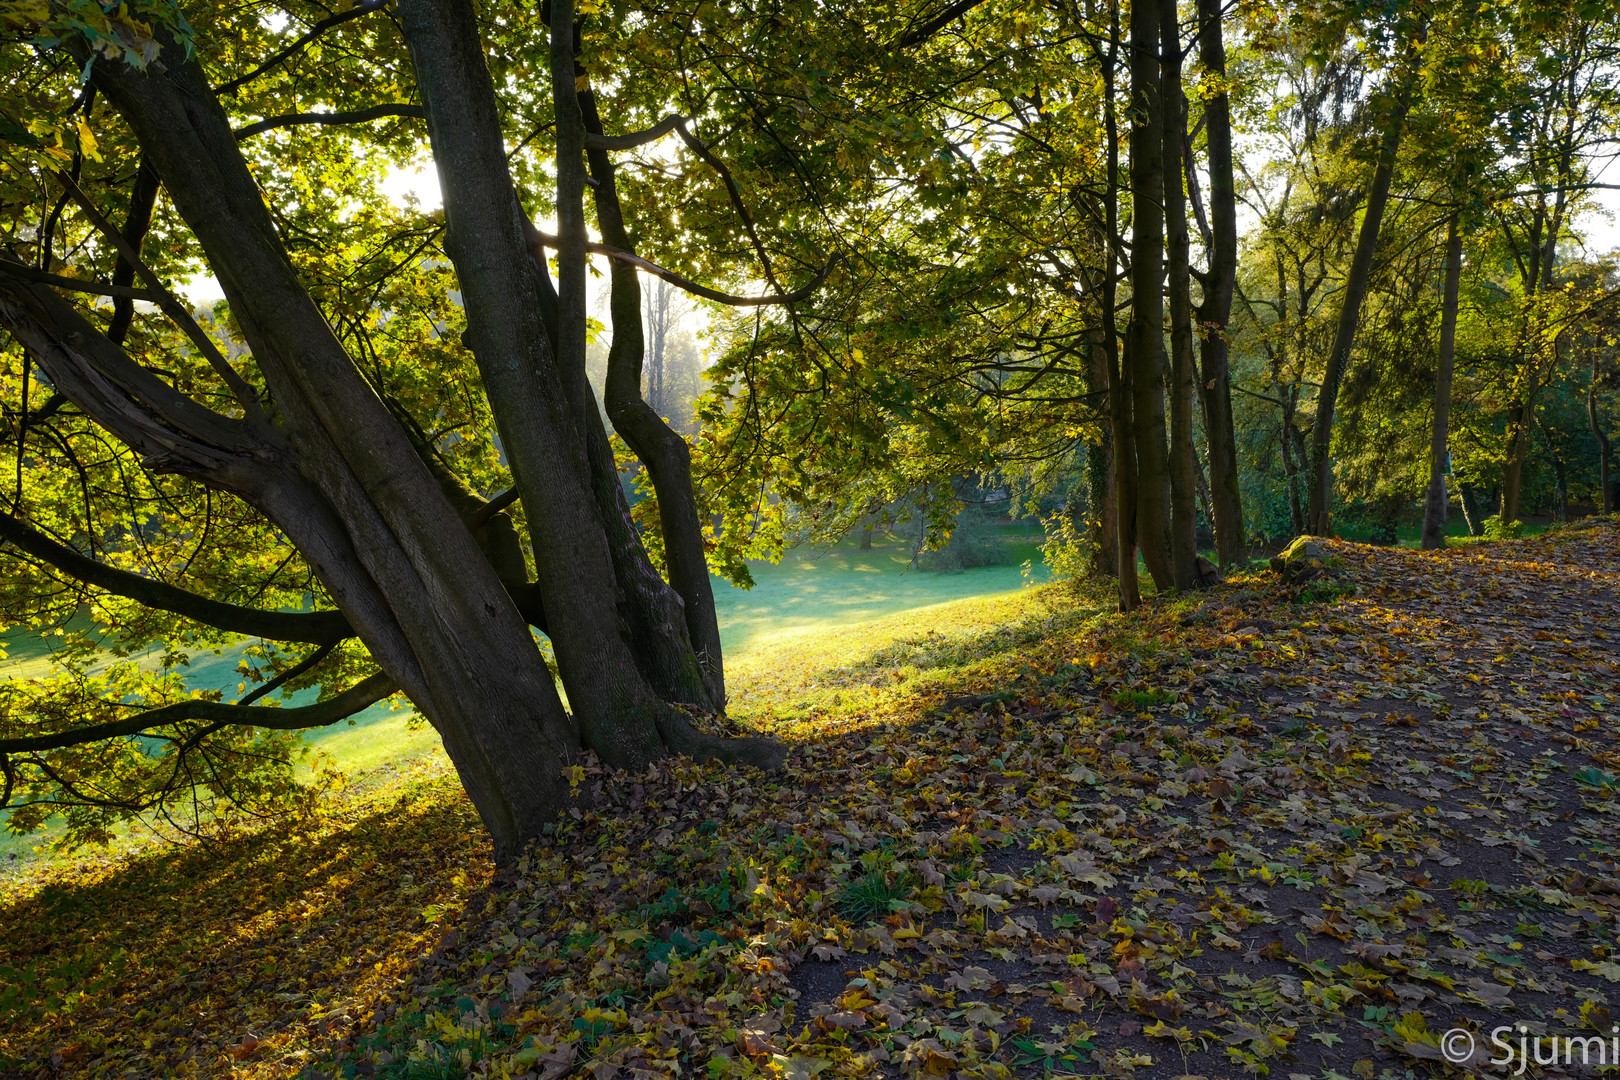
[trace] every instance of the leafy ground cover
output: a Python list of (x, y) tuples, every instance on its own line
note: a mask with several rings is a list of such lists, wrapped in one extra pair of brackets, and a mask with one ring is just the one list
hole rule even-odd
[(453, 779), (428, 763), (383, 792), (331, 807), (321, 820), (185, 852), (148, 852), (13, 883), (0, 911), (0, 1074), (30, 1076), (747, 1077), (877, 1076), (1354, 1077), (1447, 1075), (1439, 1038), (1454, 1026), (1472, 1031), (1487, 1076), (1491, 1028), (1522, 1024), (1530, 1034), (1611, 1035), (1616, 917), (1620, 530), (1613, 520), (1433, 553), (1329, 543), (1338, 576), (1290, 588), (1265, 571), (1122, 618), (1051, 590), (1033, 593), (1015, 623), (947, 643), (898, 639), (866, 658), (839, 657), (820, 677), (847, 685), (895, 685), (896, 658), (919, 673), (906, 690), (746, 714), (796, 745), (787, 769), (770, 777), (672, 762), (641, 776), (585, 775), (590, 804), (517, 864), (496, 874)]

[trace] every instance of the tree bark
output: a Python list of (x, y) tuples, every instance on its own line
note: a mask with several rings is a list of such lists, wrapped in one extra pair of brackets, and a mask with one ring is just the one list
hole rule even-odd
[(1423, 549), (1432, 550), (1443, 549), (1446, 545), (1448, 439), (1456, 326), (1458, 317), (1462, 247), (1458, 213), (1454, 211), (1449, 219), (1446, 249), (1446, 269), (1440, 334), (1435, 382), (1433, 424), (1430, 455), (1430, 472), (1421, 542)]
[(1586, 402), (1590, 428), (1599, 446), (1599, 468), (1600, 512), (1606, 514), (1613, 512), (1615, 508), (1611, 477), (1612, 457), (1612, 446), (1610, 438), (1601, 425), (1597, 401), (1600, 373), (1598, 349), (1594, 348), (1592, 354), (1590, 379)]
[(1368, 289), (1382, 221), (1393, 177), (1396, 158), (1409, 105), (1408, 91), (1400, 89), (1384, 132), (1348, 277), (1345, 284), (1341, 309), (1333, 343), (1328, 354), (1318, 398), (1309, 456), (1307, 530), (1316, 535), (1331, 536), (1332, 469), (1331, 444), (1337, 394), (1354, 344), (1361, 308)]
[[(1224, 89), (1204, 102), (1204, 120), (1209, 189), (1211, 237), (1208, 271), (1198, 312), (1201, 333), (1199, 386), (1208, 448), (1212, 508), (1218, 560), (1223, 569), (1243, 564), (1247, 554), (1230, 387), (1228, 330), (1235, 289), (1237, 265), (1236, 201), (1229, 94)], [(1221, 0), (1198, 0), (1201, 63), (1208, 76), (1224, 81), (1226, 70)]]
[(1132, 207), (1131, 287), (1132, 291), (1128, 354), (1130, 373), (1131, 427), (1136, 462), (1136, 541), (1154, 583), (1163, 591), (1176, 585), (1171, 554), (1170, 529), (1170, 466), (1166, 440), (1163, 270), (1164, 224), (1164, 105), (1160, 73), (1160, 6), (1150, 2), (1132, 5), (1130, 16), (1130, 62), (1132, 125), (1129, 140)]
[(1103, 111), (1107, 176), (1104, 192), (1104, 270), (1101, 286), (1101, 313), (1110, 419), (1113, 439), (1112, 470), (1116, 532), (1115, 554), (1119, 610), (1129, 612), (1141, 604), (1137, 567), (1137, 469), (1132, 419), (1131, 366), (1122, 360), (1117, 321), (1119, 194), (1118, 116), (1115, 102), (1119, 32), (1117, 3), (1113, 5), (1108, 49), (1101, 56), (1104, 88)]
[(1196, 378), (1193, 353), (1194, 332), (1191, 298), (1190, 245), (1182, 158), (1184, 135), (1180, 28), (1176, 0), (1159, 0), (1162, 59), (1160, 85), (1163, 159), (1163, 203), (1166, 228), (1168, 285), (1171, 332), (1171, 359), (1168, 383), (1170, 422), (1169, 470), (1170, 490), (1170, 549), (1172, 578), (1177, 589), (1185, 591), (1200, 587), (1203, 583), (1197, 569), (1197, 468), (1193, 429), (1193, 398)]

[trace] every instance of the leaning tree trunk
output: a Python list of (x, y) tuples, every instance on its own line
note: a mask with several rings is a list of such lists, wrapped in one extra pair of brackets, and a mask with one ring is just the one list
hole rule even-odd
[(1131, 287), (1132, 291), (1129, 335), (1131, 427), (1136, 467), (1136, 543), (1159, 590), (1175, 586), (1170, 539), (1170, 465), (1166, 442), (1164, 386), (1166, 371), (1163, 336), (1164, 302), (1163, 293), (1164, 195), (1163, 98), (1159, 64), (1160, 32), (1159, 4), (1149, 2), (1132, 5), (1130, 16), (1130, 59), (1132, 126), (1129, 141), (1132, 208)]
[(1396, 156), (1409, 103), (1404, 89), (1397, 99), (1384, 134), (1367, 199), (1365, 211), (1344, 292), (1339, 319), (1319, 390), (1309, 456), (1307, 530), (1317, 536), (1331, 535), (1331, 444), (1337, 395), (1353, 348), (1363, 302), (1367, 292), (1383, 218), (1393, 177)]
[[(276, 424), (260, 419), (258, 403), (246, 401), (247, 421), (219, 421), (250, 432), (269, 478), (239, 479), (234, 465), (174, 452), (154, 462), (237, 492), (283, 530), (313, 566), (378, 663), (434, 725), (501, 854), (508, 855), (553, 819), (569, 798), (563, 771), (573, 758), (579, 740), (520, 613), (401, 428), (361, 375), (295, 274), (228, 122), (195, 59), (171, 42), (162, 50), (162, 64), (141, 72), (119, 63), (94, 64), (94, 85), (122, 114), (209, 260), (271, 394)], [(127, 422), (118, 415), (134, 400), (147, 409), (188, 412), (170, 387), (142, 389), (133, 365), (116, 345), (84, 324), (63, 333), (35, 334), (34, 349), (49, 352), (65, 341), (103, 381), (123, 387), (124, 399), (85, 379), (77, 384), (81, 408), (111, 430)], [(206, 443), (218, 422), (174, 414), (172, 422)], [(73, 309), (61, 303), (56, 326), (73, 325)]]
[(1239, 482), (1235, 429), (1231, 400), (1227, 335), (1235, 289), (1237, 262), (1236, 201), (1229, 96), (1225, 88), (1226, 58), (1222, 29), (1222, 0), (1198, 0), (1201, 60), (1206, 73), (1217, 82), (1218, 92), (1204, 102), (1204, 121), (1208, 172), (1211, 238), (1208, 272), (1197, 317), (1201, 328), (1199, 386), (1208, 445), (1213, 522), (1219, 563), (1223, 569), (1242, 565), (1247, 553)]
[(1455, 335), (1458, 316), (1462, 246), (1458, 213), (1454, 211), (1449, 220), (1446, 250), (1446, 272), (1435, 384), (1433, 423), (1430, 457), (1430, 474), (1421, 542), (1424, 549), (1442, 549), (1446, 545), (1448, 437), (1449, 415), (1451, 400)]
[(1168, 384), (1170, 407), (1170, 452), (1169, 463), (1171, 506), (1170, 549), (1173, 580), (1178, 590), (1191, 590), (1203, 584), (1197, 568), (1197, 468), (1193, 429), (1194, 364), (1193, 351), (1194, 334), (1191, 298), (1190, 249), (1182, 156), (1184, 138), (1180, 28), (1176, 0), (1160, 0), (1162, 55), (1160, 86), (1163, 158), (1163, 204), (1166, 227), (1169, 306), (1171, 319), (1171, 360)]

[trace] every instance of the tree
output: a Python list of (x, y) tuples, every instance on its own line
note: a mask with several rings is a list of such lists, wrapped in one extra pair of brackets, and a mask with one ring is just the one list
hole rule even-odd
[[(107, 25), (66, 20), (32, 29), (59, 42), (50, 52), (8, 54), (9, 76), (67, 92), (80, 69), (90, 80), (73, 105), (76, 149), (64, 156), (36, 135), (23, 139), (39, 164), (71, 158), (36, 240), (36, 266), (0, 260), (0, 321), (25, 353), (17, 461), (54, 441), (85, 472), (85, 508), (64, 518), (55, 492), (19, 486), (5, 536), (39, 571), (10, 608), (13, 618), (44, 615), (53, 588), (98, 601), (109, 595), (178, 615), (207, 641), (226, 631), (318, 646), (233, 706), (129, 675), (123, 684), (88, 679), (14, 697), (0, 742), (8, 796), (48, 807), (96, 807), (107, 816), (169, 806), (189, 780), (211, 785), (218, 802), (242, 802), (233, 784), (275, 788), (244, 742), (255, 731), (330, 723), (398, 690), (434, 725), (503, 857), (540, 832), (570, 800), (569, 770), (584, 747), (613, 767), (637, 768), (673, 750), (771, 766), (783, 752), (764, 740), (723, 740), (700, 734), (673, 703), (716, 709), (725, 700), (711, 596), (674, 572), (672, 588), (654, 570), (630, 520), (604, 429), (584, 376), (586, 153), (598, 182), (598, 217), (614, 184), (606, 153), (646, 139), (604, 136), (575, 72), (577, 24), (571, 3), (552, 4), (549, 27), (511, 27), (548, 36), (559, 258), (554, 287), (507, 162), (505, 125), (471, 5), (452, 0), (405, 0), (398, 13), (410, 64), (377, 19), (364, 31), (360, 53), (416, 84), (424, 106), (293, 116), (236, 127), (224, 101), (257, 79), (297, 64), (312, 41), (377, 9), (374, 5), (324, 20), (236, 78), (210, 78), (202, 57), (262, 52), (264, 28), (210, 11), (199, 39), (173, 8), (110, 16), (119, 47), (105, 46)], [(424, 414), (390, 392), (369, 341), (403, 315), (372, 298), (334, 300), (309, 268), (307, 223), (337, 209), (318, 195), (284, 210), (275, 187), (304, 179), (252, 171), (241, 143), (256, 132), (310, 122), (325, 125), (425, 113), (445, 197), (444, 249), (454, 267), (472, 363), (510, 470), (511, 490), (488, 498), (472, 490), (443, 447), (442, 400)], [(177, 476), (189, 502), (221, 498), (307, 570), (307, 596), (331, 609), (277, 613), (118, 569), (99, 481), (54, 424), (87, 421), (115, 442), (113, 469), (135, 467), (155, 491)], [(136, 253), (152, 218), (153, 176), (173, 210), (170, 235), (185, 234), (221, 284), (245, 349), (228, 360)], [(95, 154), (135, 161), (127, 231), (113, 230), (75, 176)], [(154, 302), (187, 333), (190, 357), (159, 327), (121, 345), (135, 315), (75, 308), (57, 290)], [(326, 700), (303, 709), (268, 709), (251, 702), (321, 666)], [(692, 550), (695, 522), (677, 512), (679, 468), (661, 480), (665, 553)], [(75, 723), (74, 712), (126, 714), (119, 688), (177, 700), (104, 723)], [(616, 423), (643, 404), (638, 377), (608, 390)], [(616, 340), (639, 339), (639, 298), (614, 310)], [(529, 625), (545, 632), (570, 703), (566, 712)], [(429, 279), (436, 228), (399, 265)], [(686, 447), (665, 438), (645, 451), (655, 475)], [(134, 502), (115, 528), (138, 539), (149, 525)], [(93, 279), (113, 259), (142, 289)], [(326, 88), (336, 98), (368, 81), (351, 68)], [(31, 365), (47, 380), (53, 397), (36, 409)], [(527, 537), (527, 560), (502, 509), (512, 506)], [(457, 348), (429, 337), (408, 343), (404, 352)], [(645, 266), (623, 245), (609, 253), (616, 266)], [(71, 262), (55, 255), (57, 233), (72, 230)], [(341, 691), (337, 682), (358, 665), (374, 671)], [(125, 772), (116, 785), (101, 774), (115, 757)], [(160, 754), (146, 754), (135, 737), (165, 741)], [(187, 374), (166, 383), (159, 357)], [(47, 131), (48, 101), (28, 121)], [(349, 345), (338, 336), (346, 318), (358, 326)], [(14, 192), (39, 176), (10, 172)]]
[(1421, 539), (1422, 548), (1430, 550), (1443, 549), (1446, 545), (1446, 512), (1449, 499), (1446, 487), (1446, 476), (1449, 469), (1448, 445), (1453, 366), (1461, 278), (1462, 242), (1458, 214), (1454, 212), (1449, 219), (1447, 229), (1444, 294), (1435, 381), (1429, 484), (1427, 489)]

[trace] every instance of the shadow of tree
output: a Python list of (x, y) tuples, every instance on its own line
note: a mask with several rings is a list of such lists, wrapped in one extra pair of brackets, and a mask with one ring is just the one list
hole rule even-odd
[(390, 804), (340, 804), (314, 826), (266, 829), (208, 844), (150, 848), (125, 857), (79, 864), (51, 873), (40, 887), (0, 906), (0, 1076), (144, 1075), (289, 1075), (358, 1026), (372, 1023), (390, 995), (413, 982), (432, 942), (457, 924), (470, 897), (489, 884), (493, 870), (488, 842), (453, 774), (443, 774), (409, 784)]

